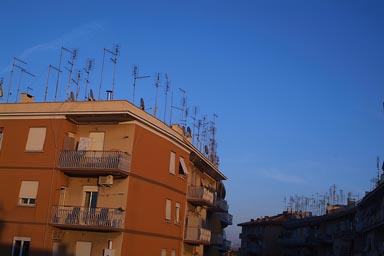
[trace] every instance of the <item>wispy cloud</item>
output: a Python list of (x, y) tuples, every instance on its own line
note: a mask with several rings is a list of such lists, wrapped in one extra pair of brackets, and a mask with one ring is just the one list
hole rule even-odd
[(307, 179), (306, 181), (303, 177), (285, 173), (281, 172), (268, 170), (269, 171), (263, 171), (262, 174), (264, 177), (272, 179), (278, 182), (292, 184), (303, 184), (307, 183)]
[[(59, 49), (63, 46), (69, 45), (73, 45), (85, 38), (88, 38), (98, 32), (103, 31), (105, 26), (104, 23), (96, 22), (91, 22), (80, 26), (61, 36), (60, 37), (44, 43), (38, 44), (27, 49), (22, 52), (18, 57), (22, 59), (27, 59), (36, 54), (46, 51), (55, 50)], [(0, 72), (0, 74), (11, 70), (11, 65), (6, 66), (8, 67), (3, 68)]]

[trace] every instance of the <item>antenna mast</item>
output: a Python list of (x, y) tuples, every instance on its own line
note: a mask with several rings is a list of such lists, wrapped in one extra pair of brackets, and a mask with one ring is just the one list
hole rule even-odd
[(86, 68), (83, 68), (87, 75), (85, 82), (86, 84), (85, 91), (85, 95), (84, 99), (87, 100), (87, 93), (89, 82), (89, 78), (90, 72), (93, 68), (94, 64), (94, 60), (92, 59), (88, 59), (86, 64)]
[(24, 61), (16, 57), (15, 56), (13, 61), (12, 68), (10, 75), (10, 79), (8, 87), (7, 98), (7, 104), (9, 101), (9, 97), (11, 93), (10, 91), (11, 89), (12, 80), (16, 61), (17, 61), (25, 65), (27, 65), (27, 62)]
[(64, 47), (62, 47), (62, 50), (64, 50), (71, 54), (71, 61), (68, 61), (68, 64), (70, 64), (70, 69), (66, 68), (69, 73), (68, 83), (66, 93), (66, 99), (69, 99), (69, 95), (70, 87), (72, 79), (72, 75), (74, 64), (74, 60), (76, 59), (77, 55), (77, 51), (76, 49), (72, 50), (70, 50)]
[(139, 79), (147, 78), (151, 77), (149, 75), (143, 76), (138, 76), (138, 67), (135, 65), (134, 64), (133, 73), (134, 80), (133, 87), (133, 98), (132, 103), (135, 104), (135, 96), (136, 84), (136, 80)]
[(19, 66), (15, 64), (14, 66), (20, 69), (20, 76), (17, 90), (15, 99), (15, 103), (17, 102), (18, 96), (20, 89), (23, 73), (25, 73), (33, 77), (35, 77), (35, 75), (33, 75), (33, 74), (29, 72), (25, 69), (24, 68)]
[(165, 100), (164, 115), (164, 124), (166, 121), (166, 116), (167, 104), (167, 100), (169, 88), (169, 83), (168, 76), (166, 73), (165, 75), (166, 82), (165, 87)]
[(57, 68), (53, 66), (50, 64), (48, 68), (48, 73), (46, 85), (44, 97), (44, 102), (46, 102), (47, 95), (48, 91), (48, 87), (50, 74), (50, 69), (52, 68), (58, 71), (58, 73), (62, 72)]
[(101, 98), (101, 91), (103, 78), (104, 66), (105, 55), (106, 53), (107, 52), (113, 55), (113, 58), (109, 59), (114, 63), (114, 70), (113, 75), (112, 86), (111, 99), (113, 99), (114, 92), (115, 74), (116, 72), (117, 56), (119, 53), (119, 46), (117, 45), (115, 45), (115, 47), (114, 51), (104, 48), (102, 49), (104, 50), (103, 55), (102, 67), (101, 72), (101, 76), (98, 97), (99, 101)]
[(154, 110), (154, 116), (156, 117), (158, 106), (158, 101), (157, 103), (158, 97), (158, 89), (160, 85), (159, 82), (160, 84), (160, 73), (157, 73), (157, 77), (155, 85), (156, 89), (155, 103)]

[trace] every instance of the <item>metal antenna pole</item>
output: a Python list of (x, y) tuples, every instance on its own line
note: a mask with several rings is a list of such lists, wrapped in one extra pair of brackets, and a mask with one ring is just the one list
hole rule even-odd
[(62, 55), (63, 47), (61, 47), (60, 54), (59, 64), (58, 68), (57, 72), (58, 71), (56, 83), (56, 87), (54, 101), (56, 102), (58, 90), (59, 81), (61, 70)]
[(10, 90), (12, 82), (13, 75), (15, 63), (15, 57), (12, 65), (12, 69), (10, 75), (10, 80), (8, 88), (7, 97), (7, 101), (6, 101), (8, 104), (9, 100)]
[(48, 89), (48, 84), (50, 75), (50, 71), (51, 65), (49, 65), (48, 70), (48, 72), (46, 84), (44, 98), (44, 102), (46, 102), (46, 100)]
[(116, 56), (112, 59), (111, 57), (111, 59), (114, 64), (113, 78), (112, 83), (112, 91), (111, 98), (113, 101), (114, 97), (114, 92), (115, 82), (116, 66), (117, 60), (117, 56)]
[(155, 101), (154, 112), (154, 116), (156, 117), (158, 106), (158, 101), (157, 103), (158, 97), (158, 90), (160, 78), (160, 73), (158, 73), (157, 75), (156, 84), (155, 82), (156, 92)]
[(23, 68), (19, 66), (15, 65), (16, 67), (20, 68), (21, 72), (19, 81), (16, 95), (15, 100), (15, 104), (17, 101), (19, 92), (21, 84), (22, 77), (23, 73), (25, 73), (33, 77), (35, 77), (35, 75), (34, 75)]
[(77, 101), (80, 90), (80, 81), (81, 73), (79, 70), (77, 76), (77, 81), (76, 81), (72, 79), (72, 80), (76, 85), (76, 91), (75, 100)]
[(102, 82), (103, 78), (104, 66), (105, 54), (106, 50), (104, 47), (104, 50), (102, 64), (101, 74), (100, 83), (98, 95), (98, 100), (100, 100), (101, 94)]
[(17, 61), (22, 63), (26, 65), (28, 63), (16, 57), (14, 57), (13, 64), (12, 63), (12, 68), (10, 76), (10, 80), (8, 88), (7, 99), (7, 104), (9, 101), (9, 97), (11, 93), (10, 93), (12, 81), (14, 71), (14, 67), (16, 66), (15, 62)]
[(136, 83), (137, 79), (142, 79), (152, 77), (148, 75), (142, 76), (138, 76), (138, 68), (135, 64), (134, 66), (133, 73), (134, 78), (133, 89), (133, 99), (132, 103), (135, 104), (135, 97)]
[(173, 91), (172, 89), (171, 98), (171, 102), (170, 117), (170, 125), (172, 125), (172, 115), (173, 101)]
[(87, 93), (89, 82), (89, 78), (90, 72), (93, 68), (93, 60), (91, 59), (90, 58), (87, 62), (87, 67), (83, 70), (87, 73), (86, 84), (85, 91), (85, 95), (84, 99), (87, 100)]
[(69, 95), (70, 87), (72, 79), (72, 76), (74, 64), (75, 57), (76, 59), (77, 51), (75, 50), (71, 51), (65, 48), (62, 48), (65, 50), (71, 53), (72, 55), (72, 61), (68, 61), (68, 62), (70, 65), (70, 69), (66, 69), (69, 71), (69, 75), (67, 88), (66, 95), (66, 99), (69, 99)]
[(134, 80), (133, 85), (133, 94), (132, 103), (135, 104), (134, 102), (135, 98), (135, 90), (136, 86), (137, 72), (137, 66), (135, 65), (134, 64), (133, 73)]
[(166, 121), (166, 116), (167, 104), (167, 100), (169, 88), (169, 82), (167, 74), (165, 74), (166, 81), (165, 90), (165, 100), (164, 115), (164, 124)]

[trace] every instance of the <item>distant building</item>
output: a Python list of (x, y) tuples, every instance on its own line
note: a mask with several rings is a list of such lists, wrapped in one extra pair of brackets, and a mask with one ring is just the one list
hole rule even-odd
[(304, 218), (311, 213), (292, 212), (290, 211), (286, 211), (281, 214), (273, 216), (267, 216), (263, 218), (256, 219), (252, 219), (249, 221), (237, 225), (242, 227), (242, 231), (240, 235), (241, 243), (241, 256), (258, 256), (277, 255), (281, 255), (282, 251), (282, 247), (279, 243), (279, 239), (284, 231), (284, 224), (290, 220), (300, 218)]
[(226, 240), (224, 229), (233, 222), (225, 198), (226, 191), (223, 182), (226, 178), (219, 170), (217, 164), (192, 145), (190, 136), (177, 126), (169, 126), (141, 109), (126, 101), (49, 102), (45, 103), (33, 102), (33, 97), (23, 95), (20, 103), (0, 105), (0, 255), (104, 256), (133, 255), (189, 256), (206, 255), (224, 255), (230, 247), (230, 242)]

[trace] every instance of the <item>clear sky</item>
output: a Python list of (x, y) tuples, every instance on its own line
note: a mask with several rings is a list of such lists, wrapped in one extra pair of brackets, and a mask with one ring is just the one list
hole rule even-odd
[[(366, 1), (307, 0), (169, 1), (25, 1), (2, 0), (0, 6), (0, 77), (4, 78), (5, 93), (8, 88), (13, 57), (18, 57), (29, 64), (16, 63), (37, 77), (32, 77), (24, 73), (20, 85), (20, 92), (25, 92), (28, 85), (38, 101), (43, 101), (49, 64), (58, 67), (61, 46), (79, 51), (73, 70), (84, 69), (87, 59), (94, 59), (96, 65), (90, 74), (90, 86), (98, 97), (104, 48), (112, 50), (116, 43), (120, 48), (116, 69), (115, 98), (132, 100), (133, 88), (132, 67), (138, 64), (139, 74), (152, 76), (138, 81), (135, 103), (143, 96), (149, 112), (153, 111), (156, 93), (155, 78), (157, 71), (161, 74), (158, 117), (163, 119), (165, 99), (164, 75), (168, 73), (171, 89), (168, 98), (168, 106), (173, 91), (173, 104), (180, 106), (181, 88), (186, 91), (187, 104), (191, 111), (197, 105), (199, 117), (206, 115), (210, 120), (216, 112), (217, 137), (221, 171), (228, 177), (226, 185), (230, 211), (234, 216), (233, 226), (228, 229), (228, 238), (236, 240), (240, 231), (236, 224), (261, 216), (277, 214), (284, 209), (283, 199), (292, 195), (310, 195), (326, 192), (331, 184), (360, 197), (371, 187), (371, 179), (377, 175), (376, 156), (384, 157), (383, 146), (384, 120), (384, 2), (379, 0)], [(106, 54), (101, 95), (105, 99), (105, 90), (111, 89), (113, 69), (112, 55)], [(58, 99), (65, 99), (69, 72), (63, 68), (59, 86)], [(47, 99), (53, 101), (57, 73), (51, 70)], [(9, 101), (14, 102), (20, 77), (19, 68), (14, 74)], [(69, 52), (63, 52), (63, 66), (68, 68)], [(84, 71), (78, 98), (84, 98)], [(174, 108), (172, 122), (179, 122), (180, 113)], [(190, 113), (188, 123), (193, 123)]]

